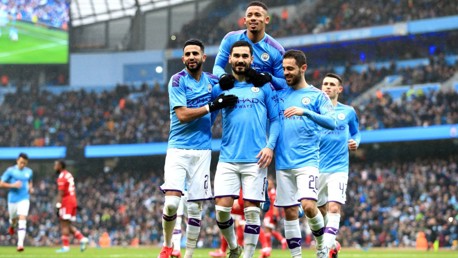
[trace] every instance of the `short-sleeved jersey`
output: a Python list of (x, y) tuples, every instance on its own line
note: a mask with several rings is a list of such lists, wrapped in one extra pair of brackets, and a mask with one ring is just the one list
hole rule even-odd
[(320, 173), (347, 172), (349, 171), (349, 159), (348, 140), (351, 139), (355, 140), (359, 146), (360, 141), (359, 124), (357, 115), (353, 107), (341, 103), (337, 103), (335, 107), (337, 126), (334, 130), (323, 129), (322, 132), (320, 142)]
[(212, 88), (218, 81), (216, 77), (209, 73), (203, 72), (201, 76), (200, 81), (196, 81), (184, 68), (182, 71), (172, 76), (168, 84), (170, 111), (170, 130), (168, 142), (168, 148), (206, 150), (211, 149), (211, 115), (209, 114), (202, 117), (186, 123), (181, 123), (176, 115), (175, 108), (179, 107), (198, 108), (207, 104), (211, 99)]
[(57, 181), (57, 185), (58, 191), (60, 191), (64, 194), (62, 195), (63, 201), (71, 200), (75, 199), (76, 201), (76, 196), (74, 179), (72, 175), (69, 171), (65, 170), (64, 170), (59, 173), (59, 175)]
[(263, 39), (256, 43), (254, 43), (248, 38), (246, 30), (240, 30), (238, 31), (233, 31), (226, 34), (221, 43), (215, 60), (215, 64), (213, 68), (213, 74), (219, 77), (226, 72), (224, 69), (228, 62), (232, 45), (237, 41), (241, 40), (249, 42), (253, 48), (253, 52), (254, 62), (253, 60), (252, 68), (260, 72), (267, 72), (276, 77), (284, 78), (282, 63), (283, 59), (283, 55), (285, 52), (284, 48), (272, 37), (266, 33)]
[[(319, 143), (322, 127), (310, 119), (306, 116), (294, 116), (287, 118), (282, 114), (283, 122), (283, 129), (280, 134), (275, 155), (276, 159), (276, 169), (292, 169), (310, 166), (318, 168), (319, 156)], [(334, 111), (330, 98), (320, 90), (310, 85), (308, 87), (296, 90), (289, 87), (278, 92), (280, 101), (281, 113), (283, 114), (286, 109), (293, 106), (299, 107), (323, 115), (334, 116)]]
[(258, 162), (257, 155), (263, 148), (268, 147), (274, 150), (281, 127), (279, 116), (278, 97), (270, 82), (262, 87), (254, 87), (253, 84), (245, 82), (236, 82), (233, 88), (227, 91), (222, 91), (219, 85), (216, 85), (212, 95), (217, 96), (222, 92), (226, 94), (235, 94), (238, 98), (238, 102), (235, 107), (222, 109), (222, 141), (219, 160), (223, 162), (234, 162), (247, 163)]
[(30, 168), (24, 167), (21, 171), (16, 165), (8, 168), (3, 174), (0, 181), (11, 184), (21, 180), (22, 185), (19, 189), (15, 188), (10, 188), (8, 192), (8, 203), (15, 203), (19, 202), (23, 200), (29, 200), (30, 196), (29, 191), (29, 181), (31, 181), (33, 176), (33, 172)]

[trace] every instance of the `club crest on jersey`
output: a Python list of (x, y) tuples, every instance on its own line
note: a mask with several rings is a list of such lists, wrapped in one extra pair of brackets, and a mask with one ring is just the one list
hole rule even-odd
[(207, 86), (208, 92), (211, 92), (212, 90), (212, 85), (209, 83)]
[(251, 90), (252, 92), (257, 93), (261, 90), (257, 87), (252, 87)]
[(344, 113), (339, 113), (337, 116), (338, 119), (340, 120), (344, 120), (346, 116), (345, 115)]
[(307, 105), (311, 103), (311, 102), (310, 98), (306, 97), (302, 98), (302, 101), (301, 101), (303, 105)]
[(268, 53), (263, 53), (261, 56), (261, 60), (266, 61), (268, 61), (270, 57)]

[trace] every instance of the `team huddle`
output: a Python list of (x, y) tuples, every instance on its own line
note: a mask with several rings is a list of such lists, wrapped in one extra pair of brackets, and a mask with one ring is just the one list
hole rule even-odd
[[(341, 76), (326, 73), (320, 89), (306, 83), (307, 57), (299, 50), (286, 50), (264, 30), (270, 20), (266, 4), (255, 0), (248, 5), (245, 15), (246, 30), (229, 32), (222, 41), (215, 62), (212, 73), (204, 72), (202, 66), (206, 59), (204, 43), (197, 39), (190, 39), (184, 43), (182, 60), (186, 68), (171, 76), (168, 86), (171, 124), (164, 170), (164, 182), (160, 188), (165, 193), (162, 220), (164, 243), (158, 258), (181, 257), (179, 242), (181, 234), (181, 218), (184, 213), (187, 217), (185, 258), (192, 257), (198, 241), (202, 218), (202, 201), (214, 199), (217, 223), (225, 246), (223, 252), (228, 249), (227, 258), (253, 258), (258, 243), (275, 234), (272, 224), (272, 215), (265, 215), (261, 224), (262, 211), (270, 211), (267, 191), (275, 193), (272, 205), (284, 212), (284, 239), (280, 237), (282, 244), (294, 258), (302, 257), (302, 239), (299, 215), (302, 210), (316, 242), (316, 258), (337, 257), (340, 246), (336, 239), (339, 229), (341, 206), (345, 204), (349, 167), (349, 152), (357, 149), (360, 142), (357, 114), (353, 108), (338, 102), (338, 97), (343, 89)], [(17, 165), (8, 169), (1, 178), (0, 187), (10, 188), (8, 199), (8, 208), (10, 215), (10, 234), (18, 233), (17, 251), (23, 251), (27, 215), (29, 206), (29, 192), (34, 191), (31, 183), (32, 171), (26, 167), (28, 157), (22, 153), (17, 160)], [(60, 221), (63, 247), (57, 252), (67, 252), (69, 248), (69, 234), (73, 234), (81, 243), (81, 250), (85, 250), (88, 240), (70, 223), (75, 219), (77, 208), (73, 178), (65, 168), (65, 162), (56, 160), (54, 168), (59, 175), (57, 182), (59, 191), (56, 207)], [(214, 179), (210, 177), (212, 127), (220, 111), (222, 118), (222, 135), (219, 158)], [(275, 158), (276, 188), (269, 181), (268, 168)], [(263, 244), (262, 257), (269, 257), (271, 248)], [(237, 227), (241, 216), (245, 219), (242, 228)], [(226, 73), (225, 68), (228, 63), (232, 72)]]
[[(165, 239), (159, 258), (182, 257), (173, 240), (173, 233), (176, 228), (177, 211), (182, 195), (187, 194), (187, 221), (185, 258), (192, 257), (198, 239), (202, 217), (202, 201), (214, 198), (217, 224), (229, 250), (226, 257), (253, 257), (261, 232), (261, 209), (266, 201), (267, 181), (267, 169), (275, 157), (277, 187), (274, 205), (284, 210), (285, 241), (292, 257), (302, 257), (301, 248), (302, 239), (299, 220), (299, 207), (303, 210), (316, 241), (316, 257), (336, 257), (340, 246), (335, 240), (339, 229), (341, 205), (345, 204), (349, 165), (349, 151), (357, 150), (360, 140), (357, 115), (354, 109), (336, 101), (343, 88), (341, 77), (335, 74), (327, 74), (323, 80), (321, 90), (307, 83), (305, 77), (307, 62), (305, 54), (298, 50), (285, 50), (279, 43), (265, 32), (265, 27), (269, 22), (266, 4), (254, 0), (248, 5), (245, 15), (246, 30), (229, 32), (222, 41), (215, 62), (212, 74), (203, 71), (202, 65), (206, 59), (204, 43), (197, 39), (190, 39), (184, 43), (182, 60), (186, 68), (172, 76), (168, 86), (170, 102), (171, 124), (162, 190), (165, 194), (162, 225)], [(222, 138), (219, 158), (213, 183), (213, 192), (210, 176), (211, 128), (220, 111), (222, 118)], [(243, 236), (235, 230), (237, 222), (231, 214), (236, 198), (236, 207), (242, 206), (244, 219)], [(270, 253), (263, 248), (262, 257), (269, 257)], [(226, 64), (230, 65), (231, 73), (225, 73)]]

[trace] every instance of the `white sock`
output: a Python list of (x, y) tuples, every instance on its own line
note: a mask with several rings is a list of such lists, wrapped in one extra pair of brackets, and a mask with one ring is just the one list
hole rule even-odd
[(181, 244), (182, 230), (182, 216), (177, 216), (175, 226), (173, 232), (172, 239), (174, 250), (179, 251), (180, 251)]
[(260, 220), (260, 208), (256, 207), (246, 207), (244, 211), (246, 222), (244, 233), (244, 253), (243, 258), (249, 258), (253, 257), (258, 241), (259, 237), (261, 221)]
[(228, 245), (229, 249), (233, 250), (233, 249), (237, 248), (237, 238), (235, 232), (233, 219), (230, 214), (231, 208), (232, 207), (227, 207), (215, 205), (217, 225), (220, 229), (221, 233), (224, 237), (228, 243)]
[(315, 217), (311, 218), (307, 217), (309, 225), (315, 238), (317, 242), (317, 248), (320, 249), (323, 243), (324, 227), (324, 222), (322, 214), (318, 211), (317, 215)]
[(176, 222), (176, 212), (180, 201), (180, 197), (176, 196), (165, 196), (165, 201), (164, 205), (162, 222), (164, 238), (164, 242), (165, 246), (170, 247), (172, 246), (172, 240), (173, 230), (175, 226)]
[(188, 214), (188, 220), (186, 234), (187, 237), (186, 242), (186, 247), (185, 258), (192, 257), (194, 250), (196, 247), (201, 227), (201, 218), (202, 216), (201, 211), (200, 204), (195, 202), (188, 202), (187, 208)]
[(290, 221), (284, 220), (285, 237), (292, 257), (302, 256), (301, 251), (302, 239), (300, 226), (299, 222), (299, 218), (295, 220)]
[(23, 247), (24, 245), (24, 241), (26, 233), (26, 224), (27, 224), (26, 220), (19, 220), (18, 223), (18, 230), (17, 228), (18, 236), (18, 241), (17, 245)]
[(339, 230), (340, 220), (341, 215), (338, 213), (328, 213), (327, 215), (328, 219), (328, 223), (327, 223), (324, 231), (323, 242), (327, 247), (332, 248)]

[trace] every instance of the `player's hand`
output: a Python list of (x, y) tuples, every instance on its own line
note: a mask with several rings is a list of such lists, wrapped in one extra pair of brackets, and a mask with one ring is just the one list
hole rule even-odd
[(29, 193), (32, 194), (34, 193), (34, 188), (32, 187), (30, 188), (29, 189)]
[(355, 140), (351, 139), (349, 140), (348, 141), (348, 147), (350, 151), (356, 151), (358, 147), (357, 142)]
[(272, 81), (272, 76), (268, 73), (261, 73), (251, 68), (248, 68), (245, 73), (246, 78), (247, 82), (253, 83), (252, 84), (256, 87), (261, 87), (265, 85), (267, 83)]
[(220, 77), (219, 82), (219, 84), (222, 90), (228, 90), (233, 88), (235, 83), (235, 77), (231, 74), (224, 74)]
[(300, 116), (304, 115), (304, 110), (305, 109), (301, 108), (295, 106), (294, 106), (287, 108), (284, 112), (284, 116), (287, 118), (289, 118), (295, 115)]
[(17, 188), (18, 189), (22, 187), (22, 182), (20, 181), (16, 181), (16, 182), (12, 184), (13, 189), (14, 188)]
[(257, 158), (259, 159), (257, 163), (258, 164), (260, 168), (267, 168), (270, 164), (272, 160), (273, 156), (273, 150), (269, 148), (266, 147), (261, 150), (256, 157)]
[(220, 94), (216, 99), (211, 102), (208, 103), (208, 107), (210, 112), (211, 112), (222, 109), (222, 108), (231, 107), (235, 106), (238, 100), (238, 97), (232, 94), (228, 95)]

